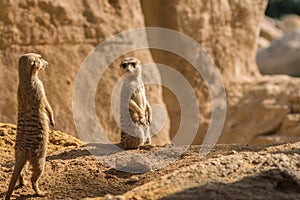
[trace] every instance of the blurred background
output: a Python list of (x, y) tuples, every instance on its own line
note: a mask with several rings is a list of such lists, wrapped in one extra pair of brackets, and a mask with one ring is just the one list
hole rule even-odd
[[(300, 0), (288, 0), (284, 1), (278, 0), (270, 0), (266, 9), (266, 16), (262, 24), (261, 38), (260, 39), (259, 47), (263, 48), (270, 47), (264, 50), (258, 52), (257, 59), (257, 63), (260, 69), (263, 74), (287, 74), (293, 76), (300, 76), (299, 59), (299, 34), (297, 30), (300, 28), (300, 19), (299, 15), (300, 11)], [(273, 42), (272, 46), (269, 42)]]
[[(149, 27), (159, 27), (168, 28), (186, 34), (202, 45), (209, 54), (219, 69), (227, 92), (227, 115), (223, 131), (218, 143), (260, 144), (300, 140), (300, 92), (299, 88), (300, 64), (300, 1), (296, 0), (244, 0), (167, 0), (79, 0), (75, 1), (63, 0), (0, 0), (0, 122), (15, 123), (17, 114), (18, 59), (23, 53), (32, 52), (40, 53), (49, 62), (50, 68), (46, 71), (40, 73), (50, 103), (54, 110), (57, 128), (73, 136), (78, 136), (72, 116), (72, 95), (75, 78), (81, 63), (97, 45), (106, 39), (120, 32), (136, 28)], [(210, 124), (211, 110), (211, 101), (205, 81), (185, 59), (171, 53), (152, 49), (145, 49), (130, 52), (116, 59), (105, 71), (98, 85), (95, 102), (98, 119), (111, 141), (118, 142), (120, 131), (112, 117), (111, 104), (112, 89), (120, 77), (118, 70), (118, 63), (124, 56), (136, 56), (144, 63), (160, 63), (170, 66), (186, 77), (197, 95), (199, 106), (200, 125), (193, 144), (201, 144)], [(180, 106), (172, 91), (157, 85), (149, 85), (147, 94), (151, 104), (159, 104), (166, 108), (168, 116), (163, 128), (152, 140), (157, 144), (166, 144), (176, 135), (180, 122)], [(146, 72), (146, 79), (161, 79), (159, 69)], [(182, 50), (192, 55), (196, 54), (191, 47), (182, 47)], [(89, 119), (82, 120), (89, 124)], [(83, 119), (86, 111), (82, 111)], [(108, 47), (108, 52), (114, 51)], [(158, 115), (155, 120), (161, 120)]]
[(270, 17), (279, 19), (284, 16), (288, 14), (294, 14), (299, 15), (300, 13), (300, 1), (298, 0), (269, 0), (266, 10), (266, 15)]

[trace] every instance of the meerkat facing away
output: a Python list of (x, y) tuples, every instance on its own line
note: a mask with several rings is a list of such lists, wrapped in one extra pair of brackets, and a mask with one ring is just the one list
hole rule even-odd
[(146, 146), (154, 146), (151, 144), (150, 125), (152, 118), (152, 112), (151, 107), (146, 97), (145, 91), (144, 84), (142, 80), (142, 68), (141, 63), (138, 59), (133, 57), (129, 57), (121, 61), (120, 65), (119, 65), (121, 73), (124, 77), (123, 84), (121, 90), (120, 115), (121, 137), (121, 146), (125, 149), (135, 149), (139, 147)]
[(38, 76), (38, 72), (43, 69), (47, 68), (48, 64), (39, 54), (29, 53), (20, 57), (19, 62), (19, 74), (18, 97), (18, 114), (17, 131), (15, 147), (15, 166), (6, 196), (6, 200), (10, 199), (18, 178), (19, 178), (21, 186), (24, 184), (24, 180), (21, 171), (28, 160), (32, 166), (32, 176), (31, 178), (32, 186), (38, 196), (43, 196), (46, 194), (38, 188), (38, 181), (44, 169), (49, 129), (49, 122), (54, 128), (55, 124), (52, 109), (46, 97), (43, 85)]

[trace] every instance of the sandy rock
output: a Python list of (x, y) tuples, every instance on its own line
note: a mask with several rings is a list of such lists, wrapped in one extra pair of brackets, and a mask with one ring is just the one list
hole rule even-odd
[(289, 139), (291, 140), (295, 139), (294, 140), (298, 139), (297, 136), (298, 134), (299, 136), (300, 128), (300, 114), (296, 113), (291, 114), (287, 115), (286, 115), (283, 121), (279, 131), (280, 135), (288, 137), (292, 137)]
[[(0, 121), (7, 122), (16, 122), (17, 106), (17, 96), (16, 98), (18, 72), (17, 67), (18, 58), (24, 53), (31, 52), (36, 52), (42, 54), (45, 59), (49, 62), (49, 70), (39, 74), (44, 84), (46, 92), (55, 114), (56, 128), (74, 136), (78, 136), (73, 122), (72, 109), (72, 94), (76, 74), (82, 62), (94, 48), (98, 44), (105, 39), (117, 33), (131, 29), (144, 27), (144, 19), (139, 0), (114, 1), (103, 0), (83, 1), (77, 1), (71, 2), (67, 0), (61, 1), (52, 0), (48, 1), (44, 0), (40, 1), (35, 0), (29, 1), (18, 0), (16, 1), (0, 1), (0, 7), (1, 11), (0, 18), (0, 68), (1, 72), (0, 77), (0, 93), (5, 94), (5, 98), (1, 98), (0, 103)], [(106, 134), (111, 141), (117, 142), (119, 139), (119, 131), (117, 126), (112, 117), (111, 108), (111, 99), (112, 89), (120, 77), (118, 70), (118, 59), (108, 67), (99, 83), (95, 102), (98, 119), (103, 126)], [(162, 98), (162, 90), (160, 86), (150, 86), (148, 91), (150, 103), (164, 105)], [(168, 115), (167, 121), (159, 136), (155, 136), (153, 141), (157, 144), (163, 144), (169, 141), (168, 132), (169, 128)], [(144, 63), (150, 62), (154, 63), (149, 50), (135, 52), (130, 54), (137, 57)], [(147, 78), (152, 79), (159, 79), (159, 72), (155, 69), (151, 71), (146, 71)]]
[(151, 171), (152, 167), (151, 168), (151, 163), (148, 159), (143, 157), (140, 155), (128, 155), (127, 153), (127, 156), (124, 156), (116, 159), (116, 169), (117, 169), (121, 171), (132, 173), (144, 173), (150, 171)]
[(283, 27), (286, 32), (292, 31), (296, 30), (300, 28), (300, 17), (299, 15), (291, 14), (290, 15), (286, 15), (282, 17), (281, 21), (283, 22)]
[(256, 59), (261, 72), (264, 74), (286, 74), (294, 76), (300, 76), (299, 64), (300, 62), (299, 52), (300, 50), (300, 30), (296, 30), (288, 33), (283, 37), (272, 42), (269, 48), (264, 49), (258, 52)]
[(107, 194), (109, 195), (105, 195), (103, 199), (104, 200), (125, 200), (127, 199), (123, 196), (119, 195), (115, 196), (111, 195)]
[[(298, 163), (296, 154), (285, 154), (282, 147), (276, 151), (267, 150), (239, 152), (239, 154), (222, 156), (218, 158), (209, 158), (201, 162), (179, 169), (160, 178), (159, 181), (153, 181), (133, 189), (122, 195), (129, 199), (143, 199), (149, 197), (152, 199), (219, 199), (227, 198), (232, 199), (262, 199), (272, 200), (273, 198), (286, 199), (297, 199), (299, 195), (299, 180), (297, 180), (297, 167)], [(287, 149), (297, 148), (298, 144), (294, 144)], [(256, 193), (252, 190), (254, 184)]]
[[(69, 148), (73, 148), (83, 146), (83, 143), (75, 137), (71, 136), (59, 131), (51, 131), (49, 134), (49, 142), (48, 147), (49, 151), (54, 151)], [(0, 151), (8, 152), (12, 152), (13, 150), (12, 146), (13, 147), (15, 143), (16, 133), (16, 125), (12, 124), (2, 123), (0, 123)]]
[[(300, 80), (291, 78), (287, 76), (276, 76), (272, 77), (266, 77), (253, 83), (245, 83), (238, 86), (237, 85), (230, 87), (233, 89), (228, 92), (229, 106), (227, 117), (223, 132), (220, 138), (220, 142), (231, 143), (236, 143), (253, 144), (273, 142), (287, 142), (297, 140), (299, 139), (299, 130), (300, 126), (299, 121), (299, 115), (300, 95), (298, 88)], [(243, 91), (242, 93), (238, 91)]]

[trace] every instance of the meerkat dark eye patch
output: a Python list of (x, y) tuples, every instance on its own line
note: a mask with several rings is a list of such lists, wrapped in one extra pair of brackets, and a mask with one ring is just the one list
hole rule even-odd
[(126, 63), (122, 63), (121, 66), (123, 69), (127, 68), (127, 64)]
[(136, 67), (136, 63), (134, 62), (129, 62), (131, 63), (127, 63), (133, 66), (134, 67)]
[(35, 66), (36, 62), (35, 64), (35, 58), (33, 57), (29, 57), (28, 61), (30, 65), (31, 66)]

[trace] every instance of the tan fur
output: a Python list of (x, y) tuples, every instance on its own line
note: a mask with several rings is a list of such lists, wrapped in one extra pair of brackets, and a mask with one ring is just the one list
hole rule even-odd
[(43, 196), (46, 194), (38, 188), (38, 180), (42, 174), (44, 168), (46, 153), (48, 139), (49, 123), (54, 127), (55, 125), (52, 108), (51, 107), (47, 100), (42, 82), (38, 79), (38, 71), (46, 68), (48, 64), (39, 54), (29, 53), (20, 57), (19, 62), (19, 75), (18, 98), (18, 117), (17, 132), (15, 148), (15, 166), (7, 194), (5, 199), (10, 199), (18, 178), (20, 176), (20, 185), (24, 183), (22, 174), (21, 173), (22, 169), (28, 160), (32, 166), (32, 176), (31, 178), (32, 186), (38, 196)]
[(120, 64), (120, 72), (124, 75), (124, 79), (121, 92), (121, 111), (120, 115), (121, 125), (121, 146), (125, 149), (135, 149), (141, 146), (151, 145), (150, 124), (152, 120), (152, 116), (151, 107), (146, 97), (145, 91), (144, 84), (141, 77), (142, 68), (141, 64), (139, 60), (131, 57), (123, 60)]

